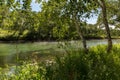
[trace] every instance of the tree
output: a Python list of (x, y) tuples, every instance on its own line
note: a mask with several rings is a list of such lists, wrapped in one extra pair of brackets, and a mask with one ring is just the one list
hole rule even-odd
[[(51, 10), (52, 14), (52, 15), (49, 13), (48, 13), (50, 17), (51, 15), (54, 20), (55, 22), (55, 20), (58, 21), (59, 24), (60, 18), (69, 19), (68, 22), (71, 21), (72, 21), (72, 25), (73, 23), (79, 36), (81, 38), (84, 50), (87, 52), (87, 47), (86, 42), (83, 31), (83, 27), (85, 26), (84, 22), (85, 22), (87, 17), (88, 18), (92, 15), (90, 15), (92, 12), (92, 10), (96, 9), (96, 5), (91, 4), (93, 3), (93, 1), (85, 0), (61, 0), (63, 1), (57, 0), (49, 0), (45, 3), (49, 4), (49, 8), (48, 6), (49, 9), (47, 11)], [(53, 4), (50, 4), (51, 3)], [(63, 6), (60, 6), (61, 5)]]
[(115, 27), (118, 28), (120, 27), (120, 25), (119, 27), (120, 23), (120, 10), (119, 12), (120, 8), (120, 4), (119, 6), (120, 2), (120, 0), (110, 0), (110, 2), (108, 4), (107, 9), (109, 10), (108, 14), (109, 13), (108, 15), (110, 19), (109, 20), (110, 24), (117, 26)]
[(39, 30), (40, 30), (40, 32), (44, 33), (44, 37), (46, 37), (46, 36), (50, 38), (51, 40), (51, 38), (59, 40), (64, 39), (66, 35), (67, 30), (68, 32), (68, 26), (69, 28), (67, 21), (69, 21), (69, 19), (65, 18), (63, 18), (62, 13), (63, 12), (61, 12), (64, 5), (64, 3), (62, 4), (58, 2), (55, 0), (49, 0), (48, 2), (44, 1), (42, 3), (41, 19), (41, 26)]
[(23, 4), (22, 9), (26, 11), (30, 11), (31, 10), (31, 6), (30, 5), (32, 1), (33, 0), (22, 0)]
[(86, 18), (90, 18), (91, 17), (91, 13), (94, 13), (92, 12), (95, 8), (96, 10), (96, 5), (93, 4), (93, 1), (87, 0), (66, 0), (66, 3), (64, 9), (65, 7), (64, 11), (65, 9), (65, 15), (69, 16), (70, 18), (70, 20), (71, 18), (73, 22), (74, 22), (76, 30), (79, 35), (80, 39), (81, 37), (82, 43), (85, 51), (86, 53), (88, 49), (87, 48), (86, 42), (85, 35), (83, 32), (83, 29), (85, 25), (84, 22), (86, 22)]
[(107, 52), (111, 52), (110, 51), (112, 48), (112, 41), (110, 31), (108, 22), (107, 17), (106, 3), (106, 1), (104, 0), (97, 0), (97, 2), (101, 8), (102, 10), (102, 14), (103, 22), (105, 26), (107, 36), (108, 40), (108, 45)]

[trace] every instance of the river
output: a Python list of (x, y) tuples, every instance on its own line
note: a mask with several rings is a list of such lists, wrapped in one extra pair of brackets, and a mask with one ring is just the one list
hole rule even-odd
[[(32, 59), (40, 57), (39, 58), (39, 59), (44, 60), (47, 58), (47, 59), (51, 57), (51, 54), (54, 55), (54, 53), (57, 53), (61, 51), (62, 50), (64, 49), (58, 48), (60, 45), (58, 45), (58, 42), (36, 42), (30, 43), (30, 42), (28, 43), (17, 43), (19, 44), (11, 43), (0, 43), (0, 67), (4, 67), (10, 65), (8, 66), (13, 65), (14, 65), (18, 62), (16, 61), (22, 60), (23, 60), (23, 61)], [(107, 40), (105, 39), (101, 39), (103, 40), (88, 40), (87, 43), (88, 47), (93, 46), (99, 45), (102, 44), (107, 44)], [(71, 43), (74, 48), (79, 47), (81, 47), (80, 44), (81, 46), (81, 42), (79, 41), (69, 41), (69, 43)], [(116, 44), (120, 43), (120, 39), (113, 39), (113, 43), (115, 44), (118, 43)], [(61, 44), (60, 42), (59, 44)]]

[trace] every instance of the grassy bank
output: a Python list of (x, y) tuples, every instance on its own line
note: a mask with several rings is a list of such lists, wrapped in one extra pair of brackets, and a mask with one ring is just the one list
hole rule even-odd
[(24, 65), (20, 66), (14, 67), (14, 71), (13, 72), (8, 74), (8, 71), (6, 74), (1, 71), (0, 76), (0, 80), (36, 80), (120, 80), (120, 45), (114, 45), (114, 46), (111, 52), (109, 53), (106, 52), (106, 47), (105, 45), (101, 45), (103, 46), (92, 47), (89, 49), (89, 53), (87, 54), (84, 53), (82, 49), (78, 49), (77, 51), (71, 50), (67, 50), (66, 54), (62, 57), (56, 56), (56, 59), (49, 61), (49, 60), (43, 63), (36, 62), (32, 63), (24, 63)]

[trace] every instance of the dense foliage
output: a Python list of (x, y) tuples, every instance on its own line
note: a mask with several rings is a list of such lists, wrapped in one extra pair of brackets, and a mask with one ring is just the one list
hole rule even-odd
[[(101, 15), (101, 11), (97, 5), (93, 5), (94, 3), (95, 2), (90, 2), (86, 0), (84, 1), (74, 2), (74, 5), (72, 0), (71, 2), (70, 2), (66, 0), (60, 1), (52, 0), (44, 1), (40, 1), (41, 6), (41, 11), (36, 12), (31, 10), (31, 6), (30, 5), (32, 1), (33, 0), (21, 0), (23, 1), (17, 0), (18, 1), (13, 0), (7, 1), (9, 0), (5, 0), (0, 2), (1, 3), (0, 12), (0, 40), (59, 40), (63, 39), (68, 40), (75, 39), (79, 39), (79, 33), (78, 29), (76, 30), (75, 20), (74, 18), (75, 14), (73, 13), (77, 13), (76, 16), (77, 22), (76, 20), (78, 27), (76, 27), (81, 29), (79, 30), (82, 30), (83, 37), (88, 38), (104, 38), (106, 37), (105, 33), (107, 32), (103, 29), (101, 29), (105, 26), (101, 27), (97, 27), (100, 26), (103, 24), (103, 23)], [(112, 29), (111, 34), (112, 36), (116, 37), (120, 36), (119, 32), (119, 5), (117, 4), (119, 1), (114, 1), (110, 0), (112, 1), (112, 6), (110, 1), (106, 2), (107, 6), (107, 10), (109, 11), (108, 15), (109, 23), (112, 24), (116, 25), (116, 29)], [(92, 18), (93, 14), (94, 16), (95, 14), (99, 15), (98, 20), (96, 24), (87, 24), (86, 21), (88, 18)], [(112, 9), (108, 8), (110, 7), (110, 4), (113, 8)], [(114, 13), (113, 10), (116, 11), (117, 14)], [(114, 16), (116, 16), (115, 20), (114, 17)], [(80, 25), (78, 25), (79, 23), (80, 21)], [(78, 5), (81, 4), (81, 6)], [(39, 0), (37, 0), (38, 1), (39, 3)], [(76, 7), (74, 6), (77, 5)], [(118, 6), (114, 6), (117, 5), (118, 5)]]
[(0, 79), (3, 80), (23, 80), (31, 80), (29, 79), (38, 80), (119, 80), (120, 78), (120, 58), (120, 53), (119, 55), (120, 49), (119, 45), (114, 45), (113, 49), (109, 55), (106, 51), (106, 46), (103, 46), (91, 47), (89, 51), (89, 54), (85, 54), (83, 50), (81, 49), (79, 49), (79, 51), (72, 51), (67, 52), (67, 54), (60, 58), (61, 57), (55, 57), (57, 58), (53, 61), (48, 61), (44, 64), (35, 63), (29, 64), (31, 63), (24, 63), (24, 65), (10, 68), (10, 71), (12, 72), (5, 72), (7, 73), (1, 72), (0, 75)]

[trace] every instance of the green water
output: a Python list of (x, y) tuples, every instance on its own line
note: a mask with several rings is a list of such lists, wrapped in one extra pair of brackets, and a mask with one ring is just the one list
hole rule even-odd
[(56, 42), (35, 42), (33, 43), (17, 43), (19, 44), (11, 43), (0, 43), (0, 55), (9, 55), (21, 52), (26, 52), (39, 50), (43, 50), (52, 48), (56, 48), (57, 47)]
[[(19, 62), (21, 60), (25, 60), (23, 61), (36, 58), (36, 54), (38, 58), (39, 57), (41, 58), (39, 59), (45, 60), (41, 57), (43, 56), (44, 57), (49, 57), (50, 53), (50, 51), (58, 50), (57, 45), (58, 47), (57, 42), (36, 42), (32, 43), (17, 43), (19, 44), (13, 43), (0, 43), (0, 67), (5, 67), (3, 66), (15, 64), (17, 63), (17, 61), (19, 58)], [(18, 58), (17, 60), (17, 56)]]
[[(17, 43), (19, 44), (11, 43), (0, 43), (0, 66), (3, 66), (7, 64), (7, 65), (12, 64), (16, 64), (17, 59), (16, 56), (17, 56), (19, 60), (26, 60), (33, 59), (37, 57), (37, 59), (44, 60), (50, 58), (52, 57), (50, 56), (52, 56), (59, 53), (65, 49), (63, 46), (62, 49), (58, 47), (62, 44), (63, 44), (65, 43), (61, 43), (59, 46), (58, 42), (35, 42), (33, 43)], [(87, 41), (88, 48), (90, 46), (95, 46), (101, 44), (107, 44), (107, 40), (103, 39), (105, 40), (91, 40)], [(72, 41), (68, 42), (72, 44), (70, 45), (74, 48), (82, 47), (81, 46), (81, 42), (79, 41)], [(120, 41), (118, 38), (117, 40), (113, 40), (113, 43), (120, 43)]]

